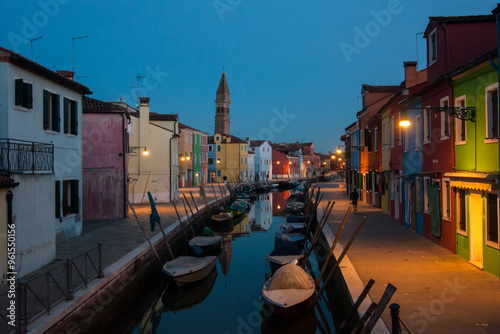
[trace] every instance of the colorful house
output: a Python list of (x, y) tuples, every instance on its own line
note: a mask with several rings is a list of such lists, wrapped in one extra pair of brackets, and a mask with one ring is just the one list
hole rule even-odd
[(263, 140), (247, 140), (249, 143), (249, 149), (255, 153), (254, 161), (255, 179), (263, 181), (270, 180), (272, 177), (272, 149), (270, 145), (267, 141)]
[(182, 123), (179, 123), (180, 136), (179, 145), (179, 169), (180, 187), (191, 187), (206, 183), (206, 178), (208, 173), (207, 168), (207, 140), (208, 134), (204, 132), (197, 130)]
[(126, 217), (128, 210), (127, 202), (128, 198), (128, 127), (130, 119), (127, 109), (112, 102), (104, 102), (84, 96), (83, 101), (82, 132), (82, 155), (83, 180), (82, 185), (83, 189), (82, 214), (84, 219), (109, 219)]
[[(19, 278), (53, 261), (56, 255), (56, 237), (66, 239), (80, 236), (82, 232), (82, 99), (84, 94), (91, 94), (88, 88), (73, 80), (74, 71), (53, 71), (18, 54), (0, 47), (0, 129), (0, 173), (15, 181), (18, 186), (10, 189), (12, 196), (12, 214), (16, 237), (16, 269)], [(30, 208), (26, 209), (28, 203)]]
[[(346, 139), (345, 144), (346, 148), (345, 152), (346, 166), (346, 173), (347, 191), (350, 193), (355, 186), (361, 190), (362, 185), (362, 181), (360, 171), (360, 150), (365, 149), (360, 146), (360, 141), (359, 121), (355, 121), (345, 129), (346, 133), (345, 137)], [(332, 162), (335, 162), (335, 166), (330, 167), (332, 170), (337, 169), (337, 153), (332, 151), (331, 156)]]
[(223, 134), (217, 133), (213, 137), (213, 145), (215, 148), (215, 182), (222, 182), (228, 180), (238, 180), (238, 177), (245, 181), (248, 177), (248, 143), (241, 139), (231, 135), (227, 136)]
[(162, 203), (169, 202), (178, 199), (179, 170), (178, 165), (178, 139), (179, 135), (178, 120), (178, 114), (166, 114), (150, 113), (149, 106), (150, 99), (146, 97), (140, 97), (140, 112), (131, 113), (131, 132), (129, 136), (129, 197), (131, 202), (140, 204), (148, 202), (147, 191), (151, 192), (155, 201)]
[[(480, 268), (500, 277), (499, 231), (498, 208), (499, 139), (498, 100), (498, 73), (490, 64), (490, 59), (494, 59), (497, 64), (498, 59), (496, 50), (480, 57), (474, 61), (454, 72), (451, 78), (453, 82), (453, 99), (456, 107), (471, 106), (476, 108), (467, 110), (473, 113), (473, 120), (465, 122), (465, 129), (466, 136), (463, 141), (459, 135), (455, 140), (455, 171), (445, 173), (443, 185), (447, 193), (454, 194), (450, 189), (454, 189), (455, 197), (456, 245), (456, 253)], [(453, 195), (445, 198), (447, 207), (451, 207)], [(455, 122), (461, 123), (460, 119), (456, 117)], [(458, 115), (462, 115), (458, 109)]]

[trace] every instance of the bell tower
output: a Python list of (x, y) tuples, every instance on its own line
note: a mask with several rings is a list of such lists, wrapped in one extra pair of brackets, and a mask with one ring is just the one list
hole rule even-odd
[(223, 72), (216, 94), (216, 99), (214, 102), (216, 103), (215, 126), (215, 133), (220, 133), (226, 135), (230, 135), (230, 103), (231, 105), (230, 95), (226, 79), (225, 72)]

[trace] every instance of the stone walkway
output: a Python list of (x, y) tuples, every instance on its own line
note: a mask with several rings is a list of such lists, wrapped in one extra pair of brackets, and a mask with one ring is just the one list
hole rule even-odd
[[(351, 214), (340, 239), (341, 245), (346, 245), (364, 215), (368, 219), (347, 254), (362, 281), (366, 285), (371, 277), (376, 281), (370, 292), (370, 296), (375, 302), (379, 301), (388, 283), (393, 284), (397, 289), (390, 303), (398, 303), (401, 307), (400, 316), (414, 333), (500, 333), (500, 279), (494, 275), (481, 271), (464, 259), (407, 228), (382, 211), (362, 202), (358, 202), (358, 212)], [(340, 189), (340, 182), (318, 184), (324, 196), (322, 203), (332, 200), (336, 202), (328, 222), (333, 232), (337, 232), (350, 203), (345, 189)], [(391, 320), (389, 308), (384, 311), (383, 319), (390, 329)], [(354, 301), (359, 296), (353, 296)]]

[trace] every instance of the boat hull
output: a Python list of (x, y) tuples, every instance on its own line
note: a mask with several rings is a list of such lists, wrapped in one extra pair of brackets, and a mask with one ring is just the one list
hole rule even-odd
[[(190, 240), (188, 244), (190, 253), (196, 256), (217, 255), (221, 252), (222, 248), (222, 242), (223, 238), (220, 236), (213, 236), (209, 237), (205, 236), (199, 236)], [(195, 247), (199, 247), (203, 253), (199, 254), (195, 249)]]
[(310, 303), (314, 295), (312, 292), (310, 297), (299, 303), (292, 306), (287, 307), (280, 305), (275, 304), (273, 301), (269, 300), (263, 295), (265, 311), (275, 315), (286, 321), (288, 321), (299, 316), (307, 311)]
[(169, 267), (169, 263), (171, 263), (176, 260), (167, 262), (163, 268), (163, 272), (172, 279), (173, 279), (177, 286), (180, 287), (186, 284), (196, 282), (201, 280), (208, 276), (213, 269), (214, 269), (216, 265), (216, 261), (217, 257), (213, 256), (209, 256), (204, 258), (195, 258), (198, 259), (207, 259), (206, 263), (199, 264), (191, 269), (182, 268), (184, 269), (181, 272), (173, 270)]

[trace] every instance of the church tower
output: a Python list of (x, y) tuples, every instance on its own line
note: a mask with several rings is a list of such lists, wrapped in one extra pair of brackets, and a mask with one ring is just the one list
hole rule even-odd
[(215, 133), (218, 133), (226, 135), (230, 135), (230, 103), (231, 105), (230, 95), (226, 79), (225, 72), (223, 72), (216, 94), (216, 100), (214, 101), (216, 104), (215, 127)]

